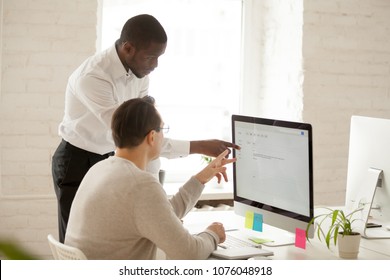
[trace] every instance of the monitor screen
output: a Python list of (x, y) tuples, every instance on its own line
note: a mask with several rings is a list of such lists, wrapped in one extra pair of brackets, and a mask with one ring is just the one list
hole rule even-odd
[[(239, 115), (232, 115), (232, 141), (242, 148), (233, 152), (237, 160), (233, 165), (234, 205), (235, 213), (244, 216), (248, 210), (262, 214), (263, 223), (295, 234), (296, 227), (304, 230), (313, 216), (313, 179), (312, 128), (310, 124), (252, 117)], [(285, 245), (281, 242), (273, 242), (267, 245)], [(313, 236), (313, 230), (309, 235)], [(292, 241), (287, 243), (291, 245)]]

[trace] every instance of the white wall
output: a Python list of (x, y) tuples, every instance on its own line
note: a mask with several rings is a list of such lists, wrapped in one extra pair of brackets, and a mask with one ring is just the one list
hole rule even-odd
[[(1, 56), (0, 105), (0, 237), (12, 237), (42, 258), (51, 258), (46, 239), (47, 233), (57, 234), (56, 205), (51, 176), (51, 156), (60, 140), (57, 135), (57, 126), (62, 117), (64, 102), (64, 91), (68, 75), (86, 57), (95, 52), (98, 0), (71, 0), (67, 1), (51, 0), (1, 0), (0, 39)], [(349, 126), (349, 119), (352, 114), (360, 114), (390, 118), (390, 16), (390, 0), (339, 0), (265, 1), (260, 5), (258, 0), (251, 0), (263, 9), (268, 7), (271, 24), (266, 30), (273, 36), (284, 35), (276, 40), (279, 52), (282, 44), (291, 49), (290, 39), (296, 51), (289, 52), (295, 65), (288, 88), (293, 89), (304, 98), (283, 97), (292, 118), (300, 118), (314, 125), (314, 138), (316, 203), (342, 204), (344, 200)], [(264, 94), (275, 93), (280, 76), (276, 74), (268, 80), (270, 86), (258, 91), (255, 108), (264, 108)], [(289, 22), (303, 23), (302, 31), (298, 28), (286, 33)], [(302, 68), (297, 67), (297, 59), (302, 56)], [(288, 57), (283, 57), (287, 68), (291, 63)], [(251, 10), (252, 17), (258, 20), (256, 10)], [(289, 74), (286, 68), (282, 75), (284, 81)], [(262, 33), (254, 33), (260, 41)], [(302, 43), (302, 51), (295, 48)], [(278, 64), (279, 69), (283, 71), (283, 64)], [(265, 114), (275, 114), (270, 109)], [(298, 15), (303, 8), (303, 16)], [(302, 71), (304, 79), (298, 75)], [(275, 54), (272, 63), (278, 58)]]
[(243, 66), (243, 85), (240, 110), (243, 114), (269, 118), (301, 121), (303, 108), (302, 89), (303, 78), (302, 67), (302, 32), (303, 10), (303, 0), (246, 0), (244, 5)]
[(303, 52), (304, 84), (303, 82), (304, 102), (303, 120), (313, 124), (314, 130), (315, 200), (317, 204), (343, 204), (345, 197), (350, 116), (354, 114), (376, 117), (390, 118), (390, 0), (333, 0), (329, 1), (313, 0), (305, 0), (304, 5)]
[(45, 238), (49, 232), (57, 236), (57, 208), (51, 176), (51, 157), (60, 140), (57, 134), (57, 126), (63, 116), (64, 94), (67, 78), (73, 69), (88, 56), (95, 52), (97, 12), (97, 0), (75, 0), (69, 1), (49, 0), (1, 0), (1, 54), (0, 129), (0, 237), (9, 236), (20, 241), (22, 245), (43, 258), (50, 257), (50, 252)]

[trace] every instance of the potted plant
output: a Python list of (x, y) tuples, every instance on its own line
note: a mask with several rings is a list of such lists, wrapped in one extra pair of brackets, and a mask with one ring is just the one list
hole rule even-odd
[(338, 244), (339, 257), (347, 259), (353, 259), (357, 258), (359, 250), (361, 236), (360, 233), (355, 231), (352, 224), (358, 219), (353, 218), (354, 214), (363, 209), (357, 209), (346, 215), (343, 210), (327, 208), (325, 208), (326, 212), (312, 218), (307, 227), (306, 234), (308, 241), (308, 232), (311, 226), (313, 226), (315, 221), (317, 221), (317, 226), (316, 233), (319, 240), (324, 239), (329, 250), (332, 240), (334, 245)]

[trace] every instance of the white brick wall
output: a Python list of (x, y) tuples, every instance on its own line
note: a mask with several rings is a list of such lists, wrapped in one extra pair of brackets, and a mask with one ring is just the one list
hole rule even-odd
[[(87, 56), (95, 52), (97, 9), (97, 0), (71, 0), (67, 1), (51, 0), (0, 0), (1, 13), (0, 34), (1, 65), (0, 96), (0, 238), (12, 237), (41, 258), (51, 258), (46, 239), (48, 233), (57, 234), (56, 205), (51, 176), (51, 156), (58, 143), (57, 128), (63, 112), (64, 91), (69, 74)], [(294, 1), (267, 1), (269, 5), (275, 3), (272, 21), (285, 31), (279, 21), (288, 14), (291, 21), (299, 24), (300, 17), (293, 17), (303, 4), (302, 56), (303, 60), (303, 120), (312, 123), (314, 127), (314, 139), (316, 204), (342, 204), (344, 200), (347, 160), (349, 119), (352, 114), (358, 114), (390, 118), (390, 9), (390, 0), (301, 0), (298, 7), (294, 6)], [(293, 118), (302, 110), (302, 101), (290, 99)], [(274, 84), (279, 80), (276, 74), (269, 81)], [(290, 88), (300, 92), (293, 81)], [(290, 44), (282, 39), (277, 44)], [(299, 41), (294, 41), (294, 46), (298, 45)], [(286, 70), (284, 78), (290, 74)]]
[(0, 126), (1, 130), (0, 141), (0, 238), (11, 238), (16, 240), (40, 258), (50, 258), (51, 254), (46, 239), (48, 232), (57, 235), (57, 208), (51, 176), (51, 157), (60, 140), (57, 134), (57, 128), (63, 114), (64, 98), (64, 91), (69, 74), (86, 57), (95, 52), (97, 13), (97, 0), (48, 1), (44, 0), (2, 0), (1, 5), (1, 59)]
[(350, 117), (354, 114), (376, 117), (390, 118), (390, 0), (334, 0), (330, 1), (312, 0), (305, 0), (304, 5), (303, 51), (304, 85), (304, 108), (303, 119), (313, 124), (314, 130), (314, 138), (315, 200), (316, 204), (327, 204), (340, 205), (344, 203), (346, 181)]
[(262, 117), (300, 121), (302, 120), (303, 101), (302, 98), (302, 51), (302, 31), (303, 9), (303, 1), (289, 0), (268, 0), (266, 1), (258, 1), (262, 13), (258, 16), (262, 18), (262, 24), (261, 49), (262, 53), (260, 61), (261, 65), (260, 78), (260, 90), (256, 89), (260, 94), (260, 111)]

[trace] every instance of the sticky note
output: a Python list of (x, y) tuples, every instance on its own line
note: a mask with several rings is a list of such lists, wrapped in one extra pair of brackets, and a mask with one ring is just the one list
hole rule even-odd
[(253, 230), (262, 232), (263, 228), (263, 216), (261, 214), (255, 213), (254, 212), (253, 228), (252, 228)]
[(299, 248), (306, 249), (306, 231), (302, 229), (298, 228), (296, 228), (295, 237), (295, 246)]
[(263, 224), (263, 217), (261, 214), (255, 213), (251, 211), (246, 211), (245, 218), (245, 228), (251, 229), (253, 230), (262, 232)]
[(257, 244), (260, 244), (273, 242), (273, 240), (269, 239), (260, 238), (254, 237), (250, 237), (249, 240), (250, 240)]
[(254, 212), (248, 211), (246, 211), (245, 218), (245, 228), (251, 229), (253, 228), (254, 218)]

